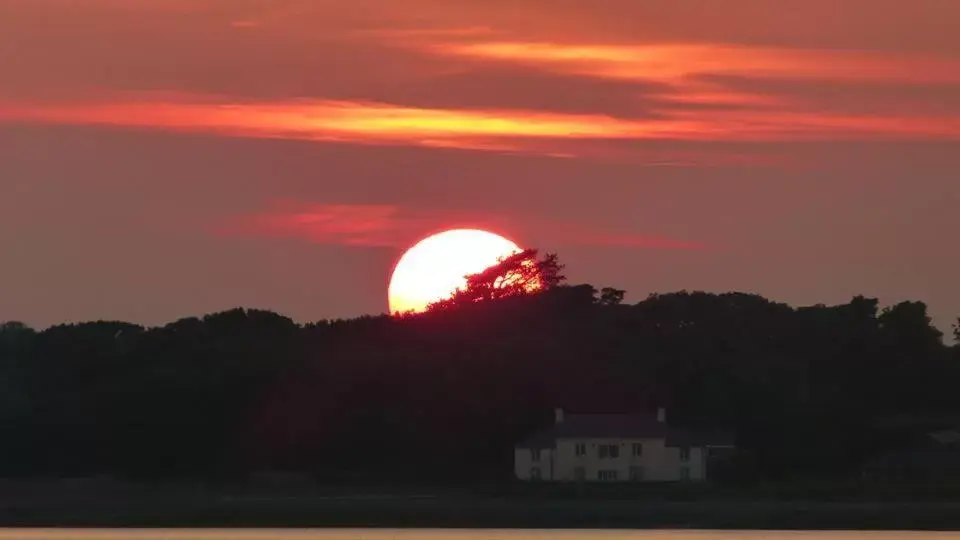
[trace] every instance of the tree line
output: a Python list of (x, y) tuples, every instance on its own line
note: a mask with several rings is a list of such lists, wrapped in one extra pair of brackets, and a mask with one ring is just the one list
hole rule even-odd
[(336, 482), (432, 480), (466, 484), (511, 478), (513, 442), (551, 420), (555, 406), (578, 412), (628, 412), (667, 407), (674, 422), (735, 432), (746, 477), (781, 478), (793, 475), (852, 475), (864, 460), (903, 439), (888, 432), (880, 420), (893, 417), (948, 418), (960, 412), (960, 347), (947, 345), (921, 302), (904, 302), (881, 309), (877, 300), (859, 295), (842, 305), (794, 307), (753, 294), (690, 292), (654, 294), (635, 304), (624, 303), (624, 290), (565, 284), (556, 255), (528, 251), (470, 279), (465, 289), (421, 314), (371, 316), (300, 324), (274, 312), (238, 308), (150, 328), (114, 320), (61, 325), (38, 331), (16, 321), (0, 325), (0, 475), (27, 477), (110, 475), (131, 478), (236, 478), (262, 471), (293, 471)]

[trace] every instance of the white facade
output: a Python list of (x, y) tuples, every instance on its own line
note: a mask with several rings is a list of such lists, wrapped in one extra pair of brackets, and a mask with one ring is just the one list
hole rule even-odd
[(518, 478), (522, 480), (534, 481), (541, 480), (551, 480), (555, 475), (555, 463), (554, 450), (550, 449), (542, 449), (538, 451), (535, 449), (527, 449), (515, 448), (515, 473)]
[[(637, 482), (701, 481), (706, 479), (707, 473), (706, 459), (707, 449), (703, 446), (668, 446), (666, 437), (619, 437), (587, 438), (558, 436), (549, 444), (535, 444), (521, 445), (515, 448), (515, 475), (522, 480), (535, 481), (539, 480), (567, 482), (586, 481)], [(557, 425), (563, 421), (563, 414), (557, 411)], [(665, 422), (662, 410), (658, 415), (657, 422)]]
[[(565, 481), (640, 481), (658, 482), (687, 480), (700, 481), (706, 478), (705, 448), (701, 447), (666, 447), (664, 439), (558, 439), (555, 449), (544, 449), (515, 448), (515, 471), (517, 478), (524, 480)], [(639, 453), (634, 455), (635, 444)], [(615, 452), (610, 447), (617, 447)]]

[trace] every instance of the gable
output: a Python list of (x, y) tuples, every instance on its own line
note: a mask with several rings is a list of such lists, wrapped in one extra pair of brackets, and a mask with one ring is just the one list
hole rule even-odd
[(732, 445), (732, 437), (719, 434), (703, 433), (671, 427), (660, 421), (653, 415), (619, 414), (575, 414), (567, 416), (560, 422), (537, 431), (521, 441), (516, 447), (535, 449), (555, 448), (557, 440), (604, 439), (663, 439), (667, 447), (705, 446), (714, 443), (720, 445)]

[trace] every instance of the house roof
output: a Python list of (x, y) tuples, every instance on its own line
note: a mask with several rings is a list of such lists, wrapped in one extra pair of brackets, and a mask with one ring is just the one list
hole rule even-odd
[(657, 439), (665, 439), (668, 446), (732, 445), (732, 437), (726, 434), (702, 432), (671, 427), (666, 423), (658, 421), (655, 415), (639, 414), (571, 414), (565, 416), (562, 422), (554, 424), (533, 433), (517, 445), (522, 448), (554, 448), (558, 439), (614, 438)]

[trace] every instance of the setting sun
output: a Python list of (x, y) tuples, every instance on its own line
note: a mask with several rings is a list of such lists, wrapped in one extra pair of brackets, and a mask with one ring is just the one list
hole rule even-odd
[(436, 234), (422, 240), (405, 252), (395, 267), (388, 290), (389, 309), (391, 313), (421, 312), (431, 303), (451, 296), (454, 291), (466, 283), (465, 276), (479, 272), (497, 263), (498, 259), (521, 251), (517, 244), (498, 235), (486, 231), (469, 229), (455, 229)]

